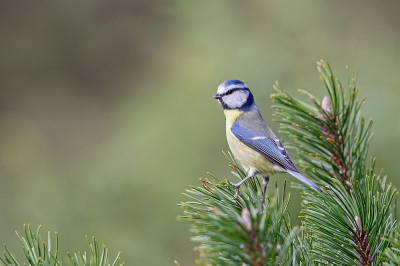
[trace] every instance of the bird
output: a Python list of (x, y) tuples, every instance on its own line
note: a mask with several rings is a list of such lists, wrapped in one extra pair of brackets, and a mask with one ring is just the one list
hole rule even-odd
[(243, 167), (247, 174), (247, 176), (237, 184), (229, 182), (235, 189), (235, 199), (238, 195), (240, 186), (250, 178), (256, 176), (261, 176), (264, 187), (261, 202), (264, 203), (266, 190), (270, 177), (276, 173), (288, 173), (318, 191), (322, 191), (319, 187), (299, 172), (281, 142), (269, 127), (263, 118), (251, 92), (246, 84), (239, 80), (232, 79), (224, 81), (218, 86), (217, 93), (213, 96), (223, 108), (226, 119), (226, 136), (229, 147), (236, 161)]

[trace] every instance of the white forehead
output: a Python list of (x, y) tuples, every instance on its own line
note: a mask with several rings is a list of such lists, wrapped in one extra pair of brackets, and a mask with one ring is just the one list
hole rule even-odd
[(232, 89), (243, 89), (248, 88), (246, 84), (240, 81), (236, 80), (229, 80), (220, 84), (217, 90), (218, 95), (219, 94), (223, 94), (229, 90)]

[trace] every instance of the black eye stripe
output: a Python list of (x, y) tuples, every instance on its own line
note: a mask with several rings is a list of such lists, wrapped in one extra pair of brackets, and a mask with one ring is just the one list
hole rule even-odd
[(234, 89), (230, 89), (232, 90), (228, 90), (224, 95), (230, 95), (231, 94), (235, 91), (237, 90)]
[(220, 95), (223, 96), (229, 95), (235, 92), (236, 91), (245, 91), (249, 89), (246, 88), (235, 88), (231, 89)]

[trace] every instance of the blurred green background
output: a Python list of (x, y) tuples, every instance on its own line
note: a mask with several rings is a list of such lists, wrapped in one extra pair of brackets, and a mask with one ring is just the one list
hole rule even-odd
[[(377, 169), (383, 168), (395, 185), (400, 188), (398, 156), (400, 147), (397, 111), (400, 95), (400, 28), (400, 1), (326, 1), (317, 0), (295, 1), (159, 1), (155, 0), (117, 1), (3, 1), (0, 5), (0, 242), (7, 242), (13, 252), (23, 254), (14, 230), (22, 231), (23, 223), (29, 223), (35, 228), (42, 223), (44, 231), (59, 231), (62, 254), (86, 249), (85, 235), (95, 236), (109, 247), (113, 257), (120, 250), (127, 265), (172, 265), (175, 258), (183, 265), (193, 265), (197, 255), (190, 240), (189, 226), (176, 220), (183, 211), (175, 204), (187, 200), (181, 193), (190, 185), (200, 185), (199, 177), (206, 177), (207, 170), (222, 179), (235, 180), (221, 151), (229, 149), (225, 137), (225, 119), (220, 106), (211, 97), (220, 83), (227, 79), (242, 79), (251, 88), (267, 122), (277, 132), (279, 126), (273, 122), (270, 96), (275, 79), (294, 96), (298, 88), (307, 89), (321, 99), (326, 92), (316, 70), (316, 61), (322, 58), (330, 63), (335, 73), (345, 84), (347, 64), (352, 74), (359, 69), (360, 97), (368, 95), (364, 114), (375, 119), (374, 130), (376, 134), (369, 153), (378, 159)], [(295, 222), (299, 224), (300, 191), (291, 189), (292, 197), (290, 211)], [(295, 180), (287, 175), (276, 175), (274, 179), (291, 181)]]

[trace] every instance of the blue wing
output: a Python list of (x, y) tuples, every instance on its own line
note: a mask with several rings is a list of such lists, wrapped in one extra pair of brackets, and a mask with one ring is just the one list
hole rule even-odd
[(231, 132), (241, 141), (251, 148), (259, 152), (264, 155), (267, 159), (283, 168), (283, 169), (288, 170), (288, 169), (293, 171), (298, 172), (297, 168), (295, 166), (283, 146), (277, 138), (270, 138), (263, 135), (255, 131), (242, 126), (238, 122), (234, 122), (231, 128)]
[(238, 122), (234, 122), (231, 128), (231, 132), (241, 141), (249, 147), (257, 151), (273, 163), (278, 165), (284, 169), (290, 174), (317, 190), (320, 191), (319, 187), (302, 175), (299, 172), (290, 158), (288, 154), (278, 138), (274, 137), (273, 138), (267, 137), (255, 131), (242, 126)]

